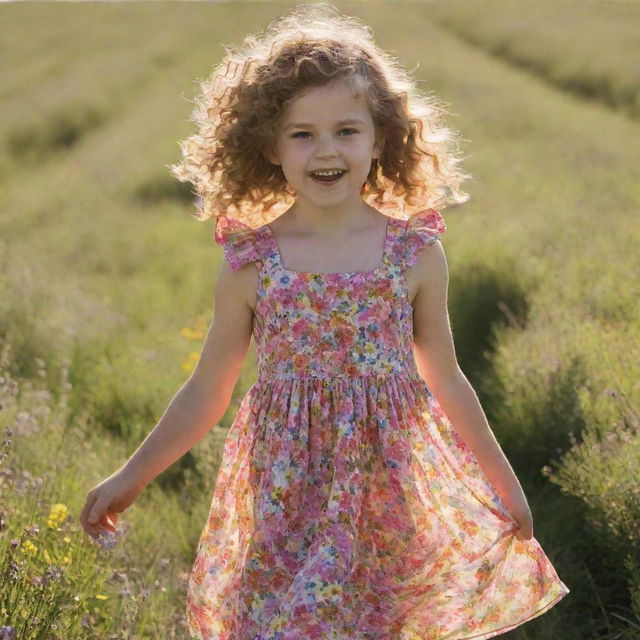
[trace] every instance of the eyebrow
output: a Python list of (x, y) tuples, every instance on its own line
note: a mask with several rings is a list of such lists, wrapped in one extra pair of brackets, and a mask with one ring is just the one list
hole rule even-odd
[[(313, 128), (313, 125), (305, 123), (291, 123), (283, 128), (283, 131), (286, 131), (292, 128)], [(336, 125), (340, 126), (350, 124), (364, 124), (364, 121), (360, 119), (349, 119), (341, 121)]]

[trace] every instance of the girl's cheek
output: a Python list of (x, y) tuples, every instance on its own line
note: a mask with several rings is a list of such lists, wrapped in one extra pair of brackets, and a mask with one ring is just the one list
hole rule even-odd
[(296, 162), (301, 161), (307, 158), (313, 152), (309, 148), (305, 147), (300, 147), (291, 151), (290, 157), (294, 159)]

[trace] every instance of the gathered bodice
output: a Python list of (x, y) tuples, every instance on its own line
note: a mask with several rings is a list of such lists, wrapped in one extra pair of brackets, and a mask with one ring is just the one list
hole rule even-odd
[(364, 271), (325, 273), (293, 271), (284, 267), (276, 240), (268, 224), (254, 230), (247, 228), (230, 231), (225, 235), (216, 228), (216, 240), (224, 246), (226, 256), (235, 270), (250, 261), (256, 261), (259, 277), (253, 331), (258, 361), (258, 379), (317, 377), (321, 378), (374, 376), (396, 374), (417, 375), (413, 352), (413, 318), (405, 272), (417, 259), (419, 251), (425, 246), (434, 243), (445, 230), (444, 221), (437, 211), (430, 209), (406, 220), (389, 217), (381, 262), (377, 268)]

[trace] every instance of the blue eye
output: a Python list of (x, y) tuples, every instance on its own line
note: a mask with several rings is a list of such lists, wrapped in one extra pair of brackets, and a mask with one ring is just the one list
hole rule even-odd
[[(303, 131), (299, 131), (291, 135), (292, 138), (297, 138), (301, 135), (310, 135), (309, 132)], [(340, 130), (341, 133), (347, 131), (345, 132), (350, 132), (350, 135), (354, 133), (358, 133), (358, 131), (354, 129), (349, 128), (345, 128)]]

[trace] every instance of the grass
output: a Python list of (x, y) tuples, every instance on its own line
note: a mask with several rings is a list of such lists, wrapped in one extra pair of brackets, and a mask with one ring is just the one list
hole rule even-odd
[(448, 29), (465, 41), (567, 92), (572, 93), (587, 101), (599, 102), (619, 111), (636, 120), (640, 120), (640, 79), (637, 73), (637, 66), (630, 62), (640, 56), (640, 42), (636, 36), (640, 9), (635, 1), (603, 2), (591, 0), (574, 0), (555, 2), (541, 2), (534, 0), (484, 0), (480, 2), (465, 0), (436, 0), (428, 5), (429, 17)]
[[(76, 520), (89, 488), (121, 466), (155, 423), (193, 365), (211, 314), (220, 249), (213, 244), (212, 227), (195, 224), (188, 189), (171, 179), (165, 165), (179, 158), (177, 142), (190, 132), (190, 98), (222, 53), (222, 46), (264, 26), (293, 3), (177, 4), (13, 4), (1, 7), (2, 16), (10, 25), (0, 66), (4, 118), (0, 124), (0, 341), (3, 345), (0, 427), (10, 429), (0, 470), (2, 498), (0, 624), (19, 627), (21, 640), (41, 637), (53, 623), (60, 638), (186, 638), (183, 598), (197, 539), (206, 518), (226, 430), (256, 373), (253, 344), (229, 409), (210, 435), (154, 481), (122, 519), (122, 536), (114, 547), (91, 544)], [(338, 4), (371, 24), (380, 43), (409, 67), (417, 64), (421, 88), (434, 91), (451, 105), (450, 125), (464, 133), (472, 199), (462, 207), (443, 210), (449, 228), (443, 238), (451, 272), (450, 309), (458, 356), (479, 394), (493, 428), (523, 482), (534, 513), (535, 534), (572, 593), (544, 615), (504, 635), (516, 639), (636, 638), (640, 615), (640, 573), (637, 566), (637, 434), (639, 313), (638, 124), (622, 107), (588, 99), (541, 72), (531, 73), (482, 43), (490, 36), (525, 47), (541, 28), (554, 34), (537, 53), (588, 84), (596, 71), (618, 85), (634, 55), (623, 39), (610, 37), (632, 4), (582, 2), (486, 4), (480, 21), (469, 3), (371, 3)], [(574, 62), (583, 43), (613, 62), (604, 71), (593, 61)], [(516, 9), (527, 30), (517, 21), (490, 19)], [(562, 18), (581, 15), (579, 35)]]

